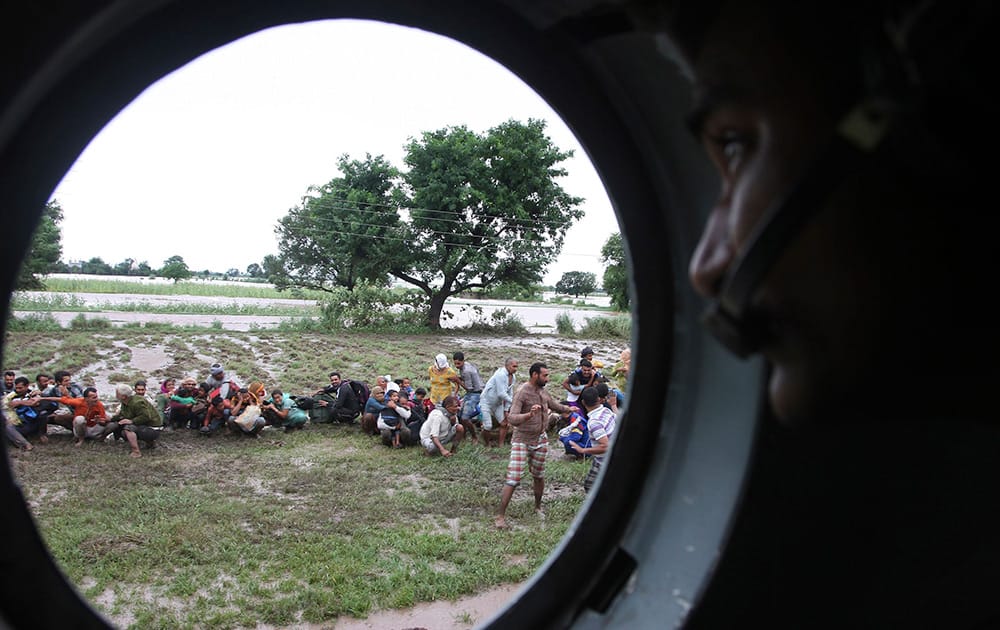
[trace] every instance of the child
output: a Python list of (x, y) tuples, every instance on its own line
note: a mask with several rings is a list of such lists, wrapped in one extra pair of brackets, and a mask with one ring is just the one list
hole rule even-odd
[(385, 406), (380, 410), (377, 426), (380, 432), (384, 444), (393, 448), (403, 448), (402, 433), (406, 431), (405, 441), (409, 441), (409, 430), (404, 423), (410, 418), (411, 414), (409, 410), (399, 402), (399, 394), (398, 390), (391, 390), (386, 397)]
[(426, 388), (420, 387), (414, 391), (414, 402), (421, 405), (424, 417), (428, 417), (431, 411), (435, 409), (434, 403), (427, 397)]
[(578, 372), (574, 371), (567, 377), (569, 388), (565, 402), (566, 405), (573, 407), (577, 409), (581, 409), (580, 405), (578, 401), (580, 393), (584, 390), (584, 386), (581, 381), (581, 376)]
[(574, 449), (571, 443), (584, 448), (591, 447), (591, 442), (589, 432), (587, 426), (587, 420), (579, 411), (575, 411), (570, 414), (569, 421), (569, 425), (558, 432), (559, 440), (563, 443), (566, 454), (575, 456), (577, 460), (586, 456), (579, 453)]
[(588, 447), (582, 447), (574, 441), (569, 444), (572, 449), (581, 455), (592, 455), (592, 464), (583, 483), (585, 491), (589, 493), (597, 477), (603, 463), (604, 455), (609, 448), (610, 440), (616, 428), (616, 419), (614, 413), (602, 404), (596, 388), (588, 386), (581, 394), (580, 399), (588, 415), (587, 426), (592, 445)]

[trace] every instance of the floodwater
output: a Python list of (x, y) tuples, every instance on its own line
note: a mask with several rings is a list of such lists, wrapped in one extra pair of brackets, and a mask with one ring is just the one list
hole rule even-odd
[[(496, 300), (449, 299), (443, 309), (453, 317), (442, 317), (443, 328), (464, 327), (478, 319), (489, 323), (492, 314), (506, 308), (519, 317), (529, 332), (543, 333), (555, 331), (557, 317), (563, 313), (567, 314), (577, 327), (584, 325), (587, 318), (614, 316), (613, 312), (592, 310), (578, 306)], [(238, 298), (211, 296), (81, 293), (61, 293), (67, 300), (74, 298), (88, 307), (111, 308), (116, 305), (146, 303), (153, 306), (174, 305), (180, 303), (211, 305), (215, 306), (264, 305), (300, 306), (304, 309), (315, 306), (315, 302), (285, 298)], [(151, 322), (206, 326), (217, 322), (224, 330), (246, 331), (252, 328), (271, 328), (292, 317), (207, 314), (149, 313), (128, 311), (102, 310), (85, 312), (86, 318), (106, 318), (114, 326), (140, 322)], [(55, 311), (50, 314), (63, 326), (68, 326), (70, 321), (81, 313), (72, 311)], [(596, 306), (606, 306), (609, 301), (607, 297), (591, 297), (587, 302)], [(61, 294), (46, 292), (23, 292), (23, 296), (39, 298)], [(21, 318), (30, 315), (30, 311), (15, 311), (14, 315)]]

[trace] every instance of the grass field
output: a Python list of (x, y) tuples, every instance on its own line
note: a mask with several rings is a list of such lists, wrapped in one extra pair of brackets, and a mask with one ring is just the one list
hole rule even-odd
[[(75, 449), (69, 435), (56, 434), (29, 453), (11, 451), (14, 471), (55, 559), (90, 602), (119, 626), (141, 628), (329, 627), (341, 616), (363, 616), (377, 609), (404, 608), (421, 601), (446, 600), (528, 578), (556, 546), (585, 500), (581, 482), (589, 463), (562, 459), (561, 448), (552, 448), (547, 468), (546, 520), (533, 515), (530, 489), (518, 489), (508, 515), (513, 529), (502, 533), (492, 526), (509, 451), (465, 444), (452, 459), (422, 457), (418, 448), (391, 451), (353, 426), (311, 425), (291, 434), (268, 430), (257, 439), (220, 435), (207, 438), (186, 430), (164, 433), (157, 448), (132, 461), (124, 445), (88, 443)], [(417, 335), (145, 330), (116, 329), (100, 331), (11, 332), (5, 346), (4, 365), (32, 378), (36, 372), (69, 369), (81, 384), (95, 385), (106, 401), (114, 384), (147, 377), (153, 390), (164, 376), (204, 378), (211, 361), (221, 361), (238, 381), (258, 380), (296, 394), (315, 390), (332, 368), (373, 383), (376, 373), (412, 377), (415, 386), (426, 385), (426, 369), (434, 354), (462, 349), (486, 379), (507, 355), (519, 358), (521, 380), (534, 360), (549, 364), (558, 382), (577, 360), (581, 344), (593, 346), (601, 357), (614, 357), (624, 345), (622, 339), (568, 339), (535, 335), (521, 338), (462, 333)]]

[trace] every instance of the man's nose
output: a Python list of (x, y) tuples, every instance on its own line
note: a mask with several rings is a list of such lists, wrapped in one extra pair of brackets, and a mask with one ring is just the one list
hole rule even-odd
[(689, 266), (689, 279), (695, 290), (704, 297), (711, 298), (717, 296), (721, 288), (722, 279), (735, 258), (735, 253), (725, 212), (717, 207), (710, 214), (698, 244), (691, 258)]

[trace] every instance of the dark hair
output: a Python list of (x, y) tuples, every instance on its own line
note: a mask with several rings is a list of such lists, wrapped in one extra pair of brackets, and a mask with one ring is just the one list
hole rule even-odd
[(599, 397), (604, 398), (608, 396), (610, 392), (608, 385), (602, 382), (594, 386), (594, 387)]
[(61, 382), (64, 377), (71, 376), (71, 373), (65, 370), (59, 370), (54, 373), (53, 378), (57, 383)]
[(15, 372), (11, 370), (8, 370), (4, 372), (4, 376), (16, 376), (16, 374)]
[(395, 380), (393, 381), (398, 385), (402, 386), (403, 384), (404, 379), (402, 378), (393, 379)]
[(575, 371), (570, 373), (567, 379), (568, 383), (572, 385), (577, 385), (581, 383), (581, 375)]
[(22, 376), (15, 378), (15, 384), (31, 385), (29, 379), (23, 376)]
[(139, 379), (141, 380), (137, 380), (134, 384), (134, 388), (136, 386), (147, 386), (147, 381), (144, 379)]
[(92, 392), (96, 393), (97, 392), (96, 388), (92, 387), (88, 387), (83, 390), (83, 396), (85, 397), (91, 392)]
[(459, 400), (457, 396), (453, 395), (448, 395), (450, 396), (446, 396), (442, 402), (442, 407), (446, 407), (452, 404), (459, 404)]
[(336, 371), (329, 372), (328, 377), (338, 376), (336, 377), (341, 378), (341, 374), (340, 373)]
[(51, 379), (49, 375), (44, 373), (38, 373), (35, 378), (36, 383), (40, 378), (42, 378), (43, 377), (47, 379)]
[(415, 395), (421, 395), (426, 396), (427, 393), (426, 389), (422, 387), (418, 387), (414, 392)]
[(224, 402), (224, 400), (221, 396), (217, 395), (211, 400), (211, 404), (214, 406)]
[(581, 359), (579, 363), (580, 368), (581, 367), (593, 367), (593, 365), (591, 361), (587, 359)]
[(534, 374), (540, 373), (541, 369), (547, 369), (547, 365), (541, 362), (536, 362), (531, 365), (529, 369), (529, 377)]
[(238, 390), (238, 393), (248, 393), (248, 389), (244, 387)]
[(271, 394), (272, 398), (276, 395), (284, 395), (282, 390), (276, 388), (271, 391)]
[(464, 361), (465, 360), (464, 353), (460, 351), (456, 351), (453, 355), (453, 360), (460, 360)]
[(597, 387), (589, 386), (584, 388), (580, 395), (580, 399), (585, 407), (593, 407), (597, 405), (600, 397)]

